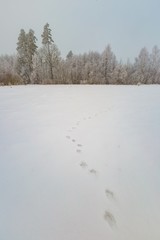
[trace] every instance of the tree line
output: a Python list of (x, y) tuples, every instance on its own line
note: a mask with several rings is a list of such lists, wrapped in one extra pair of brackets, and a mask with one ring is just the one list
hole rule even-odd
[(33, 84), (141, 84), (160, 84), (160, 50), (156, 45), (153, 48), (150, 54), (144, 46), (141, 50), (138, 56), (133, 63), (129, 62), (125, 63), (118, 61), (109, 44), (101, 53), (91, 51), (87, 53), (76, 55), (71, 51), (67, 54), (66, 59), (62, 58), (59, 50), (53, 39), (51, 30), (48, 23), (45, 25), (41, 36), (42, 40), (42, 45), (38, 49), (37, 43), (37, 39), (33, 30), (31, 29), (27, 32), (23, 29), (20, 30), (17, 43), (17, 51), (16, 55), (6, 55), (0, 56), (0, 85)]

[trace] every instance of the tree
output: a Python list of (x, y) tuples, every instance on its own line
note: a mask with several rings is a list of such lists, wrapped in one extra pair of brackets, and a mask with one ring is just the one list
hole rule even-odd
[(18, 54), (17, 59), (17, 70), (21, 77), (24, 78), (24, 79), (26, 83), (30, 83), (31, 81), (31, 76), (33, 69), (33, 59), (35, 52), (36, 54), (37, 47), (36, 42), (37, 40), (32, 29), (31, 28), (27, 34), (24, 30), (25, 29), (21, 29), (18, 39), (17, 46), (17, 50)]
[(15, 65), (16, 61), (17, 60), (15, 55), (3, 55), (5, 56), (0, 56), (0, 85), (8, 85), (13, 84), (11, 85), (19, 84), (21, 83), (21, 79), (20, 78), (17, 74), (15, 69)]
[(112, 78), (112, 74), (114, 69), (116, 65), (116, 58), (111, 49), (110, 45), (108, 45), (105, 49), (102, 54), (101, 69), (102, 74), (103, 78), (103, 82), (106, 84), (112, 83), (111, 82)]
[(84, 78), (84, 82), (85, 81), (90, 84), (95, 84), (99, 83), (101, 78), (100, 71), (100, 54), (97, 52), (91, 52), (93, 51), (89, 52), (86, 56), (86, 53), (83, 57), (84, 61), (84, 68), (82, 69), (82, 73)]
[(30, 29), (28, 34), (26, 35), (27, 41), (27, 65), (29, 76), (29, 80), (31, 75), (31, 74), (33, 70), (33, 58), (37, 50), (36, 40), (37, 42), (37, 40), (34, 34), (34, 31), (31, 29)]
[(66, 58), (68, 60), (72, 58), (73, 56), (73, 52), (70, 50), (67, 55)]
[(117, 64), (113, 72), (113, 75), (112, 84), (126, 84), (127, 72), (124, 65), (123, 66), (122, 62), (121, 62)]
[(150, 56), (150, 69), (151, 67), (150, 72), (150, 83), (160, 83), (160, 49), (156, 46), (154, 46), (152, 50), (152, 52)]
[(50, 67), (47, 56), (48, 56), (48, 52), (46, 47), (44, 46), (38, 49), (37, 53), (34, 57), (33, 68), (34, 66), (32, 77), (32, 82), (35, 83), (44, 83), (46, 84), (51, 83), (49, 84), (53, 83), (53, 79), (56, 84), (60, 75), (61, 75), (60, 70), (60, 63), (61, 59), (60, 57), (60, 53), (56, 45), (54, 44), (53, 43), (50, 47), (50, 59), (52, 67), (52, 73), (54, 72), (53, 78), (51, 79), (50, 71)]
[(144, 47), (145, 48), (142, 48), (139, 54), (138, 58), (136, 58), (135, 63), (135, 80), (136, 82), (134, 83), (140, 83), (138, 82), (145, 84), (147, 84), (149, 80), (150, 76), (150, 62), (148, 50)]
[(54, 42), (52, 38), (51, 29), (49, 28), (49, 24), (47, 23), (44, 27), (44, 28), (43, 32), (41, 36), (42, 36), (42, 42), (44, 49), (45, 47), (46, 53), (45, 60), (49, 67), (50, 77), (51, 80), (53, 80), (53, 69), (52, 54), (51, 49), (53, 48), (53, 44)]
[(17, 58), (17, 71), (19, 75), (23, 78), (25, 78), (26, 72), (26, 63), (27, 49), (27, 45), (26, 34), (23, 28), (22, 30), (21, 28), (20, 33), (18, 38), (17, 47), (17, 53), (18, 51)]

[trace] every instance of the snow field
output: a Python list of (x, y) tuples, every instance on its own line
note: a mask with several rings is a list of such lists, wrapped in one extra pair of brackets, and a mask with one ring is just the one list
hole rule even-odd
[(56, 86), (30, 86), (4, 87), (0, 88), (0, 174), (1, 178), (0, 185), (1, 193), (0, 238), (7, 240), (12, 237), (13, 240), (28, 239), (55, 239), (66, 240), (79, 239), (90, 240), (105, 239), (122, 240), (135, 239), (139, 240), (160, 239), (160, 233), (158, 224), (160, 220), (159, 204), (160, 200), (160, 179), (159, 175), (160, 161), (159, 141), (160, 137), (160, 86), (60, 86)]

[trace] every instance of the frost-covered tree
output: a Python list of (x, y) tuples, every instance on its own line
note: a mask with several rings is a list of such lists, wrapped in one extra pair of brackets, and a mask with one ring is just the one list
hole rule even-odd
[(103, 81), (102, 79), (103, 83), (108, 84), (112, 82), (112, 76), (114, 69), (116, 65), (116, 58), (114, 54), (111, 49), (110, 45), (108, 45), (103, 52), (101, 58), (101, 70)]
[(37, 39), (34, 34), (34, 32), (31, 28), (26, 36), (27, 40), (27, 62), (29, 75), (30, 77), (33, 70), (33, 58), (37, 50), (37, 46), (36, 43)]
[(150, 55), (150, 77), (149, 82), (152, 83), (160, 83), (160, 49), (156, 46), (154, 46)]
[(42, 38), (42, 41), (43, 47), (45, 50), (46, 55), (45, 56), (45, 61), (49, 68), (50, 78), (52, 81), (54, 77), (53, 76), (53, 69), (52, 54), (53, 44), (54, 42), (52, 38), (51, 29), (49, 28), (49, 24), (47, 24), (49, 23), (45, 24), (42, 35), (41, 34)]
[(148, 83), (150, 76), (150, 61), (149, 54), (148, 50), (144, 47), (145, 48), (142, 48), (140, 52), (138, 57), (136, 58), (135, 63), (135, 70), (134, 75), (135, 83), (139, 83), (139, 82), (144, 84)]
[(67, 55), (66, 58), (67, 59), (71, 59), (73, 56), (73, 52), (70, 50)]
[(87, 54), (86, 58), (84, 71), (86, 76), (86, 79), (87, 83), (91, 84), (95, 84), (100, 83), (100, 81), (102, 77), (100, 74), (101, 72), (100, 66), (100, 62), (101, 58), (99, 53), (97, 52), (89, 52), (89, 54)]
[[(6, 57), (0, 57), (0, 82), (5, 84), (14, 83), (22, 83), (21, 79), (23, 78), (23, 83), (31, 83), (44, 84), (48, 83), (53, 84), (59, 83), (76, 84), (125, 84), (136, 84), (140, 82), (143, 84), (160, 83), (160, 49), (156, 46), (154, 46), (150, 54), (146, 48), (142, 48), (134, 63), (128, 62), (124, 64), (121, 62), (117, 62), (116, 57), (112, 50), (110, 45), (107, 46), (101, 54), (97, 52), (92, 52), (76, 55), (71, 51), (69, 51), (65, 59), (61, 59), (59, 50), (53, 40), (51, 30), (48, 23), (44, 27), (42, 35), (42, 46), (38, 50), (36, 43), (37, 40), (34, 34), (34, 31), (30, 29), (27, 34), (22, 28), (18, 37), (17, 48), (17, 55), (14, 62), (12, 57), (4, 56)], [(9, 81), (10, 76), (17, 76), (17, 74), (22, 78), (17, 80)], [(16, 68), (15, 67), (15, 60), (16, 58)], [(15, 68), (17, 73), (15, 74)]]
[(75, 60), (75, 59), (74, 55), (72, 51), (69, 51), (69, 52), (66, 57), (65, 61), (63, 61), (63, 80), (65, 83), (72, 84), (73, 82), (73, 76), (74, 78), (73, 74), (74, 76), (73, 71), (74, 73), (73, 67)]
[(127, 73), (126, 80), (125, 78), (125, 83), (123, 84), (135, 84), (135, 79), (134, 78), (135, 72), (135, 68), (134, 64), (129, 61), (129, 59), (128, 59), (126, 64), (124, 64), (124, 67)]
[(7, 73), (16, 74), (15, 70), (16, 56), (14, 55), (4, 55), (0, 56), (0, 74)]
[(39, 49), (38, 49), (37, 53), (34, 58), (34, 62), (33, 67), (34, 65), (34, 70), (32, 76), (32, 82), (36, 83), (38, 82), (47, 84), (48, 83), (57, 83), (59, 76), (60, 74), (61, 76), (60, 69), (60, 61), (61, 63), (60, 53), (56, 45), (54, 44), (53, 43), (50, 47), (50, 60), (52, 64), (52, 73), (54, 73), (53, 78), (54, 79), (51, 79), (50, 70), (50, 65), (48, 61), (47, 54), (48, 54), (47, 49), (47, 48), (43, 46)]
[(27, 34), (24, 30), (25, 29), (21, 29), (18, 39), (17, 46), (17, 70), (20, 76), (24, 79), (26, 83), (30, 83), (31, 81), (31, 76), (33, 69), (33, 59), (35, 52), (36, 54), (37, 47), (36, 42), (37, 40), (32, 29), (31, 28)]
[(20, 32), (18, 39), (17, 46), (17, 71), (18, 73), (22, 78), (25, 77), (26, 73), (26, 66), (27, 62), (26, 58), (27, 54), (27, 42), (26, 33), (24, 29), (21, 29)]
[(19, 76), (17, 75), (15, 65), (17, 60), (15, 55), (4, 55), (0, 56), (0, 85), (8, 85), (13, 84), (11, 85), (18, 84), (22, 83), (22, 82)]
[(127, 72), (125, 67), (122, 63), (121, 61), (120, 63), (118, 63), (114, 69), (112, 77), (112, 84), (126, 84)]

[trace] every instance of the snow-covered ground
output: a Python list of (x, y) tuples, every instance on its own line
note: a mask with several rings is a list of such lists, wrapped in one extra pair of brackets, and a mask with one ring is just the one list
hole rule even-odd
[(107, 240), (160, 240), (160, 106), (160, 86), (56, 86), (32, 86), (0, 87), (0, 240), (7, 240)]

